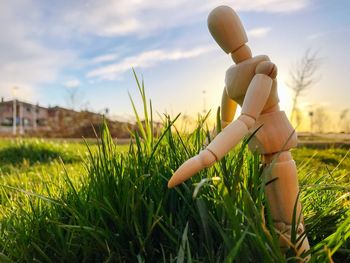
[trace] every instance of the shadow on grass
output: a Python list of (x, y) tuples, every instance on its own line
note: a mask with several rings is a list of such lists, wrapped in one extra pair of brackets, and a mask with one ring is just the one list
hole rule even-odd
[(64, 149), (64, 146), (58, 144), (50, 143), (38, 140), (30, 141), (24, 141), (20, 140), (12, 143), (4, 148), (0, 149), (0, 164), (5, 165), (21, 166), (25, 163), (31, 165), (37, 163), (48, 163), (54, 160), (61, 159), (65, 163), (73, 163), (82, 159), (71, 150)]

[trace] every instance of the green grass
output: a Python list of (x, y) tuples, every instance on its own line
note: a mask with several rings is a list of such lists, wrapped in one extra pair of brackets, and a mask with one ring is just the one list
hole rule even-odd
[(73, 145), (69, 145), (66, 143), (57, 143), (35, 139), (18, 139), (16, 140), (3, 140), (0, 144), (0, 162), (1, 164), (0, 171), (4, 173), (14, 172), (22, 167), (34, 167), (38, 165), (48, 164), (54, 161), (61, 160), (66, 163), (74, 163), (80, 161), (82, 157), (76, 153), (83, 152), (81, 147), (77, 144)]
[[(142, 118), (134, 109), (139, 126), (138, 132), (133, 133), (134, 140), (127, 149), (115, 144), (109, 134), (107, 126), (103, 127), (99, 144), (85, 148), (81, 153), (72, 145), (72, 161), (65, 161), (61, 152), (58, 159), (51, 157), (44, 161), (39, 160), (27, 161), (27, 157), (12, 165), (14, 170), (1, 172), (0, 205), (0, 262), (174, 262), (296, 262), (293, 247), (285, 256), (280, 252), (276, 234), (273, 229), (264, 194), (265, 181), (262, 175), (259, 156), (249, 153), (246, 148), (246, 141), (213, 167), (205, 170), (175, 189), (166, 189), (167, 181), (175, 170), (187, 159), (200, 151), (206, 140), (210, 140), (210, 134), (205, 127), (205, 117), (198, 120), (198, 126), (191, 134), (182, 135), (173, 124), (177, 120), (164, 115), (164, 126), (159, 135), (154, 135), (151, 105), (146, 99), (143, 84), (137, 81), (144, 107)], [(350, 205), (349, 158), (343, 150), (331, 150), (316, 152), (306, 149), (295, 149), (293, 153), (298, 165), (301, 187), (300, 199), (303, 203), (307, 233), (311, 244), (311, 262), (345, 262), (350, 260)], [(38, 142), (40, 150), (48, 142)], [(34, 165), (23, 165), (26, 161)]]

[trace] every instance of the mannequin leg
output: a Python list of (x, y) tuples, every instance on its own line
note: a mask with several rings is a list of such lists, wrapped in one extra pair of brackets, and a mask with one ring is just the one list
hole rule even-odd
[[(282, 250), (292, 247), (290, 239), (291, 239), (292, 222), (293, 218), (295, 203), (296, 205), (296, 226), (297, 236), (300, 236), (304, 231), (303, 218), (301, 212), (301, 204), (299, 200), (297, 200), (299, 191), (296, 165), (289, 151), (286, 151), (279, 154), (275, 154), (274, 158), (268, 155), (264, 156), (264, 161), (266, 165), (264, 172), (267, 177), (267, 182), (275, 180), (265, 186), (265, 190), (266, 196), (268, 200), (272, 216), (276, 230), (280, 233), (280, 245)], [(307, 237), (296, 244), (295, 248), (297, 256), (310, 249)]]

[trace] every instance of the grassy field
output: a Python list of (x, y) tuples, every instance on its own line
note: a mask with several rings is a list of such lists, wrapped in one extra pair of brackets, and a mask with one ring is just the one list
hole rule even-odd
[[(204, 127), (204, 119), (199, 120), (198, 126), (191, 134), (180, 136), (170, 117), (165, 117), (163, 130), (157, 137), (152, 130), (152, 115), (150, 109), (145, 106), (143, 117), (145, 121), (141, 126), (140, 116), (135, 112), (139, 125), (139, 132), (133, 134), (134, 141), (128, 146), (115, 145), (105, 126), (98, 144), (87, 146), (83, 144), (46, 141), (31, 139), (0, 142), (0, 262), (298, 262), (293, 246), (285, 255), (281, 253), (264, 194), (265, 182), (260, 164), (260, 157), (248, 152), (245, 142), (212, 168), (203, 171), (181, 186), (170, 190), (166, 188), (167, 181), (179, 165), (189, 157), (199, 152), (206, 140), (210, 139), (210, 134)], [(301, 187), (300, 199), (303, 204), (307, 234), (311, 244), (311, 262), (350, 262), (350, 175), (350, 160), (347, 150), (341, 149), (315, 150), (303, 148), (292, 150), (297, 163)], [(145, 105), (147, 105), (142, 85), (140, 91)]]

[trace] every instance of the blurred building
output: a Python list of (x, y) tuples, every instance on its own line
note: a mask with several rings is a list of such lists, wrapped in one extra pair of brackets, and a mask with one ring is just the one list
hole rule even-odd
[(2, 97), (0, 104), (0, 135), (4, 136), (17, 135), (24, 135), (46, 137), (77, 138), (86, 137), (95, 137), (95, 134), (99, 134), (99, 129), (104, 120), (107, 122), (112, 137), (125, 138), (129, 137), (129, 131), (133, 129), (134, 125), (124, 122), (112, 121), (104, 118), (103, 114), (96, 113), (88, 111), (76, 111), (56, 106), (47, 108), (17, 100), (13, 100), (5, 101)]
[(47, 124), (48, 118), (48, 109), (40, 106), (32, 104), (17, 100), (4, 101), (2, 97), (0, 104), (0, 133), (14, 133), (14, 127), (16, 134), (22, 134), (43, 131), (50, 129)]

